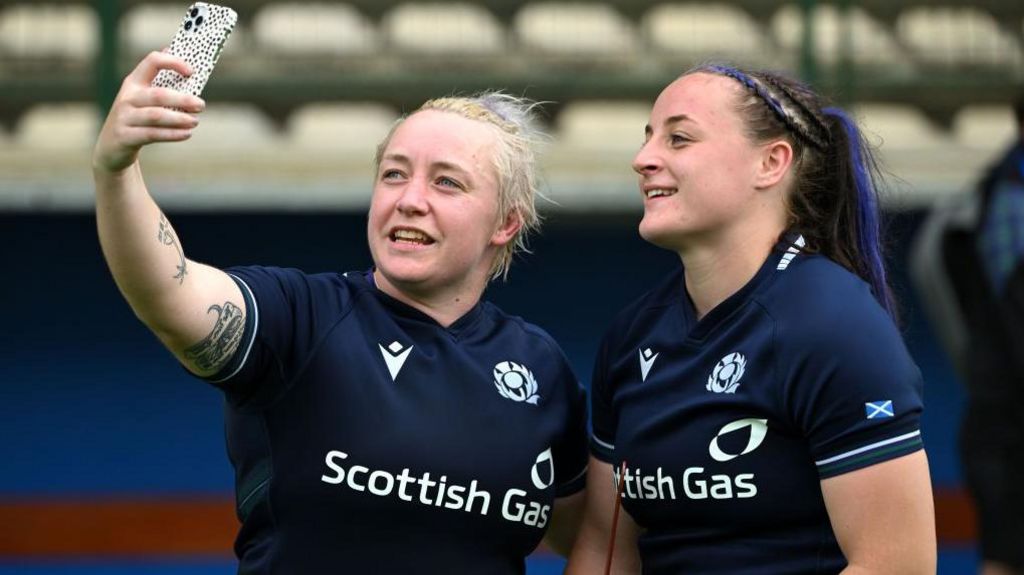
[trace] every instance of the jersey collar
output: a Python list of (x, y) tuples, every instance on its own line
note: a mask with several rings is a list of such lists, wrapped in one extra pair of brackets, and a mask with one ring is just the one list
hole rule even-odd
[(446, 331), (456, 338), (461, 338), (465, 332), (475, 325), (477, 320), (481, 317), (483, 309), (483, 303), (480, 299), (472, 308), (447, 327), (441, 326), (434, 318), (418, 309), (395, 298), (385, 293), (376, 286), (373, 275), (374, 269), (372, 267), (359, 276), (371, 290), (371, 291), (392, 313), (399, 317), (433, 325), (438, 329)]
[(683, 270), (679, 271), (678, 291), (685, 323), (688, 329), (687, 340), (699, 345), (717, 328), (748, 302), (754, 294), (771, 279), (780, 267), (780, 263), (788, 253), (797, 254), (804, 241), (799, 234), (787, 232), (773, 248), (764, 262), (752, 278), (742, 287), (724, 300), (698, 321), (696, 317), (695, 307), (686, 289)]

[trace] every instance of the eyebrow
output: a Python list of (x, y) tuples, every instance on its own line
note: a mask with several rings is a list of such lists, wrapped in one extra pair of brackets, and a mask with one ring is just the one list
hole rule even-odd
[[(430, 163), (430, 170), (442, 170), (458, 172), (471, 181), (474, 179), (472, 173), (461, 166), (455, 163), (441, 160)], [(382, 161), (393, 161), (407, 165), (413, 164), (409, 157), (399, 153), (388, 153), (383, 156)], [(467, 184), (472, 183), (467, 181)]]
[[(662, 123), (667, 126), (681, 122), (695, 122), (692, 118), (685, 114), (680, 114), (671, 116)], [(653, 130), (650, 124), (646, 124), (645, 127), (645, 134), (651, 134)]]

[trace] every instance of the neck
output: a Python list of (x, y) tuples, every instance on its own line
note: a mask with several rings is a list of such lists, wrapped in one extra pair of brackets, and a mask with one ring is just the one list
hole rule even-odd
[(702, 318), (713, 309), (739, 290), (751, 280), (763, 264), (776, 242), (782, 229), (758, 234), (734, 234), (706, 244), (687, 246), (678, 252), (684, 266), (685, 287), (695, 307), (697, 318)]
[(486, 282), (469, 280), (460, 285), (442, 288), (416, 289), (418, 286), (402, 286), (394, 284), (383, 275), (378, 268), (373, 271), (374, 281), (378, 289), (390, 296), (426, 314), (446, 329), (473, 308), (481, 298)]

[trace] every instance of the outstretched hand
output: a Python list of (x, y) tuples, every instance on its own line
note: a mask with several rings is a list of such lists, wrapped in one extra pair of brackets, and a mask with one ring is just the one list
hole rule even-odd
[(155, 142), (173, 142), (187, 140), (198, 123), (196, 115), (204, 109), (206, 103), (199, 97), (165, 88), (155, 88), (150, 85), (161, 69), (172, 70), (184, 76), (190, 76), (192, 71), (185, 61), (165, 52), (150, 52), (124, 80), (100, 132), (94, 149), (93, 162), (94, 169), (112, 173), (123, 171), (134, 164), (142, 147)]

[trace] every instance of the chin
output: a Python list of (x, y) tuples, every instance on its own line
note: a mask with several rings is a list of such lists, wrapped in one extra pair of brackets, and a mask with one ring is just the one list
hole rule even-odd
[(662, 222), (657, 223), (645, 217), (639, 224), (639, 235), (647, 242), (660, 248), (677, 252), (681, 251), (686, 242), (687, 232), (684, 230), (667, 226)]
[(391, 283), (396, 285), (411, 286), (419, 285), (429, 281), (432, 276), (429, 267), (418, 262), (398, 261), (377, 261), (375, 265), (382, 275)]

